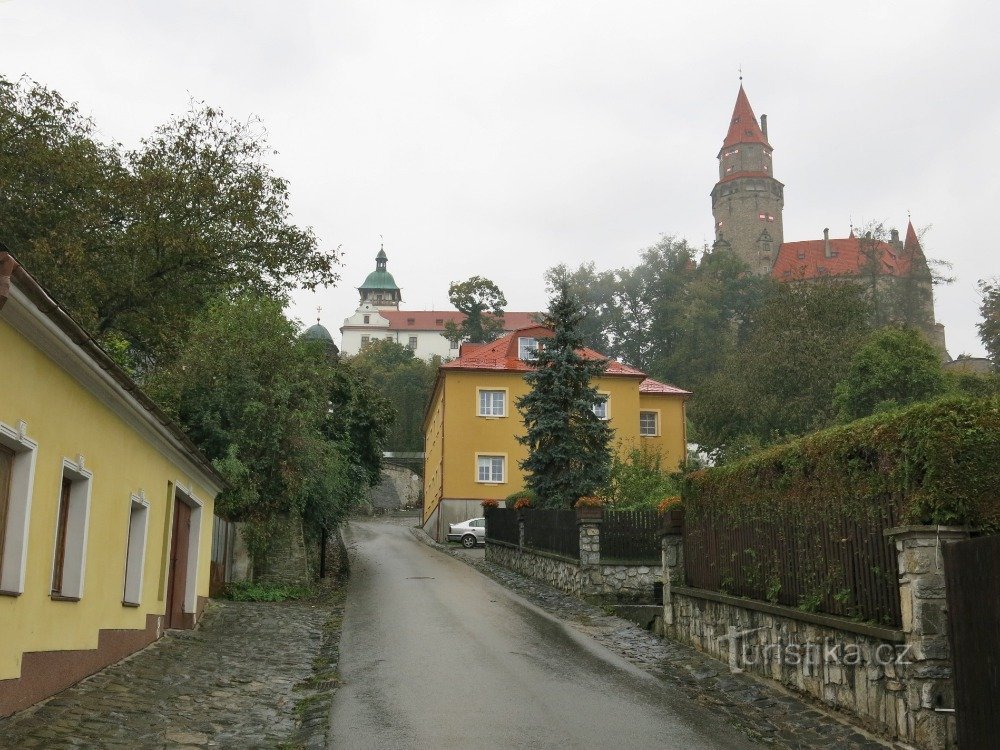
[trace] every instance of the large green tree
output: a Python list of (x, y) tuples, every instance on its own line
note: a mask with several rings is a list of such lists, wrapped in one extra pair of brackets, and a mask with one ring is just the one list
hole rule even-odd
[(552, 337), (543, 340), (525, 378), (531, 390), (515, 402), (523, 417), (526, 433), (517, 439), (528, 448), (528, 456), (521, 464), (527, 489), (534, 493), (540, 505), (547, 507), (570, 507), (581, 497), (592, 494), (608, 483), (611, 465), (610, 446), (614, 431), (594, 414), (594, 407), (601, 398), (591, 380), (605, 372), (607, 361), (584, 358), (580, 350), (584, 343), (579, 328), (583, 314), (579, 302), (566, 283), (560, 283), (550, 304), (548, 319), (554, 330)]
[(449, 287), (449, 301), (465, 318), (457, 325), (451, 321), (446, 324), (445, 335), (454, 341), (466, 341), (474, 343), (484, 343), (492, 341), (502, 335), (504, 328), (503, 314), (507, 302), (503, 293), (495, 283), (488, 279), (477, 275), (462, 282), (452, 282)]
[(943, 394), (945, 390), (945, 381), (939, 355), (919, 332), (911, 328), (883, 328), (872, 333), (852, 357), (846, 377), (836, 385), (834, 404), (842, 420), (848, 421), (869, 415), (877, 411), (930, 399)]
[(708, 379), (693, 396), (690, 412), (697, 441), (712, 449), (725, 448), (730, 456), (742, 448), (765, 445), (830, 424), (837, 415), (833, 403), (835, 385), (845, 378), (853, 356), (870, 329), (870, 310), (863, 288), (833, 281), (827, 283), (775, 284), (768, 299), (749, 318), (741, 341), (716, 375)]
[(980, 309), (982, 320), (977, 326), (980, 337), (995, 368), (1000, 369), (1000, 280), (993, 279), (991, 280), (980, 280), (979, 285), (982, 298)]
[(234, 121), (215, 108), (198, 104), (158, 128), (134, 150), (103, 139), (95, 124), (57, 93), (27, 79), (0, 79), (0, 212), (3, 216), (0, 239), (104, 345), (135, 370), (146, 370), (177, 352), (189, 323), (216, 295), (252, 292), (280, 297), (296, 286), (314, 287), (336, 281), (336, 252), (322, 252), (312, 231), (292, 223), (287, 182), (272, 172), (267, 160), (271, 151), (260, 123)]

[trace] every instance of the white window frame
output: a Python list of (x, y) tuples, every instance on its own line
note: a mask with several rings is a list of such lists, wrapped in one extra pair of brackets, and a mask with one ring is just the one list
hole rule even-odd
[[(498, 485), (507, 483), (507, 453), (478, 453), (477, 451), (475, 465), (475, 482), (481, 484), (491, 484)], [(500, 478), (496, 479), (494, 459), (500, 459)], [(487, 468), (489, 478), (485, 479), (481, 478), (481, 468)], [(484, 461), (489, 461), (488, 465), (484, 464)]]
[(129, 504), (129, 518), (126, 539), (126, 554), (122, 605), (141, 605), (142, 590), (148, 533), (149, 505), (144, 492), (140, 490), (139, 494), (131, 494)]
[(539, 347), (539, 339), (532, 337), (518, 337), (518, 358), (522, 361), (530, 361), (536, 358)]
[(0, 422), (0, 443), (14, 452), (9, 493), (6, 526), (4, 533), (3, 558), (0, 562), (0, 593), (17, 596), (24, 593), (28, 538), (38, 444), (27, 436), (27, 422), (20, 421), (16, 429)]
[(53, 533), (52, 564), (49, 579), (50, 585), (54, 577), (59, 526), (58, 510), (61, 504), (62, 479), (71, 480), (62, 573), (59, 592), (50, 594), (56, 599), (79, 600), (83, 598), (89, 530), (89, 516), (91, 500), (93, 474), (84, 467), (83, 456), (78, 456), (76, 462), (64, 457), (60, 474), (59, 493), (56, 497), (56, 521)]
[(361, 338), (361, 346), (364, 347), (370, 344), (371, 338), (369, 335), (362, 335)]
[[(487, 418), (502, 418), (507, 416), (508, 388), (477, 388), (477, 416)], [(489, 407), (484, 411), (484, 396), (487, 394), (502, 394), (500, 414), (495, 412), (496, 404), (495, 399), (491, 398)]]
[(417, 348), (418, 344), (418, 336), (409, 336), (408, 341), (407, 348), (414, 352)]
[[(641, 437), (656, 437), (660, 436), (660, 410), (646, 409), (641, 409), (639, 413), (639, 433)], [(653, 415), (654, 422), (653, 427), (653, 432), (643, 432), (642, 416), (648, 414)]]
[(598, 412), (598, 404), (596, 403), (592, 406), (592, 410), (596, 417), (602, 421), (608, 421), (611, 419), (610, 400), (610, 393), (604, 392), (598, 392), (598, 396), (603, 400), (604, 408), (604, 414), (602, 417)]

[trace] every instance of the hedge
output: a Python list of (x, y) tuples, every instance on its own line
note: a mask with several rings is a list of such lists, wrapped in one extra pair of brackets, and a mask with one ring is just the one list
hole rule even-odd
[(974, 399), (952, 397), (924, 403), (831, 428), (767, 450), (728, 465), (693, 472), (686, 476), (682, 494), (688, 519), (697, 521), (712, 517), (746, 523), (795, 511), (807, 512), (831, 521), (850, 520), (865, 521), (892, 507), (894, 516), (906, 524), (968, 525), (990, 533), (1000, 533), (1000, 398)]

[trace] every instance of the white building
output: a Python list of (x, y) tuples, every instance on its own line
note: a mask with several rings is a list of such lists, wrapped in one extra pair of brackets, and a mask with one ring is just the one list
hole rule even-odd
[[(417, 357), (429, 359), (437, 355), (443, 359), (458, 357), (459, 342), (449, 340), (444, 333), (447, 322), (461, 323), (464, 315), (456, 311), (400, 311), (401, 292), (392, 275), (387, 270), (387, 256), (382, 248), (376, 258), (376, 269), (368, 275), (359, 289), (360, 303), (355, 313), (346, 319), (340, 330), (342, 335), (341, 353), (348, 356), (356, 355), (367, 343), (382, 339), (393, 341), (412, 350)], [(532, 325), (536, 322), (536, 312), (504, 312), (504, 332)]]

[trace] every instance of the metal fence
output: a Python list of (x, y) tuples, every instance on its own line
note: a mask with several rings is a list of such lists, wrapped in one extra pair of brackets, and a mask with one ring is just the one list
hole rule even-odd
[(897, 525), (896, 510), (890, 506), (865, 521), (816, 519), (797, 516), (736, 522), (731, 518), (684, 518), (684, 553), (687, 584), (693, 587), (881, 624), (899, 628), (901, 619), (896, 553), (892, 542), (883, 535), (884, 530)]
[(658, 565), (661, 563), (661, 537), (659, 532), (660, 516), (655, 510), (605, 510), (600, 532), (601, 560), (640, 562)]
[(532, 509), (524, 511), (525, 525), (525, 545), (534, 549), (547, 551), (573, 558), (579, 559), (579, 534), (575, 510)]
[(486, 525), (486, 538), (515, 545), (519, 545), (519, 524), (517, 518), (517, 510), (504, 508), (490, 508), (485, 511)]

